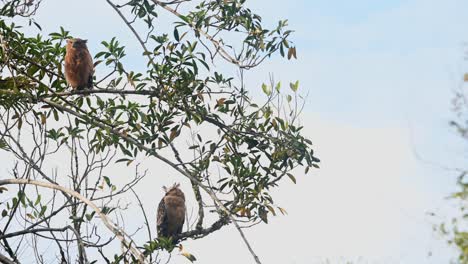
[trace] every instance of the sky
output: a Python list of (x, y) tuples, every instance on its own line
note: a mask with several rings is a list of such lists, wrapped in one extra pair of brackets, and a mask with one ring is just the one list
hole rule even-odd
[[(298, 59), (291, 61), (276, 57), (245, 76), (252, 93), (260, 92), (261, 83), (267, 82), (269, 73), (274, 73), (275, 78), (285, 84), (299, 79), (301, 92), (308, 94), (302, 118), (305, 133), (313, 142), (321, 161), (321, 169), (305, 175), (297, 175), (297, 185), (285, 181), (275, 195), (275, 202), (288, 211), (288, 215), (274, 217), (269, 225), (258, 225), (245, 231), (259, 257), (266, 263), (323, 263), (327, 258), (339, 264), (345, 259), (363, 263), (446, 263), (455, 257), (455, 253), (432, 229), (433, 224), (449, 216), (452, 211), (451, 204), (446, 198), (455, 188), (455, 172), (445, 169), (462, 166), (467, 144), (459, 139), (447, 124), (452, 116), (450, 101), (453, 95), (453, 90), (461, 85), (461, 77), (466, 68), (463, 60), (464, 42), (468, 40), (466, 31), (468, 2), (455, 0), (411, 0), (301, 1), (257, 0), (248, 2), (248, 6), (263, 16), (265, 24), (274, 25), (278, 19), (288, 19), (290, 27), (295, 30), (293, 40), (297, 48)], [(133, 36), (104, 1), (88, 0), (45, 0), (35, 19), (47, 33), (63, 26), (77, 36), (88, 39), (91, 52), (98, 50), (99, 42), (116, 36), (127, 46), (128, 64), (137, 68), (145, 66), (136, 58), (141, 52)], [(235, 228), (229, 227), (202, 239), (190, 242), (186, 245), (202, 263), (219, 263), (220, 258), (226, 263), (253, 263)], [(147, 187), (140, 190), (144, 197), (158, 201), (163, 193)], [(167, 169), (167, 174), (174, 177), (152, 179), (150, 185), (157, 186), (171, 183), (177, 175)], [(155, 202), (149, 205), (148, 210), (155, 214)], [(439, 213), (439, 218), (429, 217), (428, 212)], [(161, 170), (147, 163), (148, 170)], [(174, 263), (184, 263), (182, 259), (175, 258)], [(60, 12), (67, 8), (73, 12)]]

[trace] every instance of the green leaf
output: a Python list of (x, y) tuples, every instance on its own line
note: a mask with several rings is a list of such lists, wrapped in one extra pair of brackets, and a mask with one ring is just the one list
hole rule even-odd
[(269, 96), (271, 95), (271, 89), (267, 86), (269, 85), (263, 84), (262, 85), (262, 89), (265, 94)]
[(295, 185), (296, 183), (296, 179), (292, 174), (288, 173), (287, 172), (287, 176), (292, 180)]
[(87, 221), (91, 221), (94, 215), (95, 215), (95, 211), (93, 211), (89, 214), (85, 214), (85, 216), (87, 220)]
[(266, 211), (264, 206), (260, 206), (258, 210), (258, 214), (260, 218), (263, 222), (268, 223), (267, 211)]
[(36, 200), (34, 204), (35, 206), (39, 204), (41, 200), (41, 195), (38, 195)]
[(281, 86), (281, 82), (278, 82), (275, 87), (276, 90), (279, 94)]
[(59, 121), (58, 111), (55, 109), (52, 110), (55, 121)]
[(295, 92), (297, 92), (297, 90), (299, 87), (299, 81), (294, 82), (296, 83), (289, 83), (289, 88), (290, 86), (292, 91), (293, 90)]
[(123, 158), (118, 160), (114, 163), (124, 162), (127, 162), (131, 160), (132, 159), (125, 158)]
[(273, 207), (269, 205), (266, 205), (266, 206), (271, 213), (275, 216), (276, 216), (276, 213)]
[(299, 81), (294, 82), (296, 83), (290, 83), (290, 88), (295, 92), (297, 92), (299, 85)]
[(38, 217), (39, 217), (43, 216), (47, 209), (47, 206), (45, 205), (41, 207), (41, 210)]
[(109, 177), (105, 176), (103, 176), (103, 178), (108, 187), (112, 186), (111, 185), (111, 183)]
[(179, 35), (177, 28), (176, 26), (174, 29), (174, 37), (178, 42), (180, 40)]

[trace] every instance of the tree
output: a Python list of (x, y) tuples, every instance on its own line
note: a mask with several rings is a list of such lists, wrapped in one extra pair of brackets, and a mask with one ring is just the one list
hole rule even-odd
[[(458, 204), (459, 213), (457, 216), (453, 217), (450, 223), (442, 223), (437, 229), (447, 238), (449, 243), (455, 246), (459, 253), (458, 259), (460, 263), (464, 264), (468, 263), (468, 228), (465, 221), (468, 219), (468, 182), (466, 182), (466, 176), (468, 172), (467, 168), (456, 168), (459, 173), (457, 182), (458, 190), (452, 194), (451, 198), (455, 200)], [(455, 92), (454, 98), (452, 102), (455, 115), (454, 119), (449, 123), (456, 131), (459, 136), (464, 140), (468, 140), (468, 94), (462, 86), (461, 89), (457, 89)], [(468, 83), (468, 74), (465, 74), (464, 81)]]
[[(0, 180), (1, 203), (0, 260), (9, 263), (21, 262), (20, 250), (31, 249), (38, 264), (50, 255), (64, 263), (113, 262), (160, 263), (162, 250), (172, 251), (179, 241), (202, 238), (230, 224), (234, 225), (256, 262), (261, 263), (241, 229), (268, 222), (268, 216), (286, 212), (275, 204), (271, 193), (285, 177), (296, 183), (293, 171), (303, 166), (307, 174), (310, 167), (318, 168), (319, 159), (314, 156), (311, 141), (302, 134), (299, 118), (303, 102), (298, 92), (299, 82), (290, 83), (290, 91), (282, 92), (282, 86), (271, 78), (262, 88), (265, 98), (256, 102), (249, 93), (243, 78), (244, 74), (278, 53), (287, 59), (296, 58), (296, 50), (289, 38), (292, 31), (287, 29), (287, 21), (279, 21), (276, 28), (267, 29), (262, 26), (261, 17), (246, 7), (244, 0), (187, 1), (131, 0), (121, 5), (107, 0), (110, 12), (116, 12), (141, 46), (146, 63), (146, 72), (138, 72), (128, 68), (122, 61), (127, 53), (116, 37), (102, 42), (102, 50), (94, 55), (96, 72), (107, 70), (103, 77), (96, 73), (93, 90), (73, 91), (68, 87), (63, 74), (64, 43), (72, 35), (65, 29), (47, 35), (27, 36), (9, 19), (19, 16), (29, 18), (30, 25), (42, 28), (33, 19), (42, 2), (38, 0), (2, 0), (0, 11), (1, 72), (0, 81), (0, 147), (15, 159), (10, 178)], [(198, 209), (196, 218), (190, 219), (194, 226), (173, 240), (153, 237), (150, 229), (155, 223), (147, 215), (143, 207), (144, 202), (133, 189), (148, 173), (139, 169), (138, 162), (144, 158), (162, 162), (190, 181)], [(131, 194), (140, 207), (148, 235), (146, 242), (138, 239), (121, 225), (124, 206), (115, 202), (119, 197)], [(120, 185), (105, 173), (110, 167), (123, 165), (135, 168), (135, 176)], [(160, 32), (153, 27), (159, 20), (158, 13), (170, 13), (174, 19), (171, 32)], [(239, 71), (238, 78), (219, 71), (221, 63)], [(54, 160), (68, 160), (68, 169), (54, 169)], [(196, 257), (180, 248), (182, 254), (193, 261)], [(42, 246), (48, 241), (53, 243), (53, 249)]]

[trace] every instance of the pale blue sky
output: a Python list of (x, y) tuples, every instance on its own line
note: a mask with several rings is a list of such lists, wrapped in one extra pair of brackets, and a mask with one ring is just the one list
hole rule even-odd
[[(293, 80), (300, 80), (302, 90), (310, 92), (302, 121), (310, 138), (314, 141), (323, 162), (322, 169), (307, 176), (298, 176), (298, 186), (287, 183), (278, 192), (277, 201), (288, 210), (289, 216), (275, 218), (270, 225), (253, 227), (247, 234), (265, 263), (320, 263), (318, 259), (328, 257), (335, 259), (342, 256), (354, 259), (361, 256), (373, 263), (447, 263), (454, 253), (431, 231), (433, 220), (426, 215), (427, 211), (447, 212), (444, 199), (454, 188), (454, 174), (433, 164), (450, 166), (461, 165), (463, 160), (459, 157), (467, 151), (447, 125), (451, 116), (450, 107), (451, 91), (459, 85), (464, 68), (462, 43), (467, 40), (468, 2), (459, 0), (353, 1), (305, 1), (254, 0), (248, 5), (262, 15), (267, 24), (274, 24), (277, 19), (287, 18), (296, 33), (293, 38), (297, 46), (299, 60), (288, 61), (277, 57), (247, 76), (247, 83), (253, 91), (260, 91), (260, 84), (267, 81), (270, 71), (285, 84)], [(36, 20), (49, 33), (62, 25), (78, 36), (89, 39), (90, 50), (96, 52), (100, 41), (116, 36), (128, 47), (129, 64), (141, 69), (144, 65), (135, 59), (141, 51), (130, 33), (104, 1), (45, 0)], [(251, 259), (234, 230), (227, 229), (202, 240), (188, 243), (202, 263), (219, 263), (219, 256), (228, 256), (225, 263), (250, 263)], [(159, 185), (172, 182), (172, 178), (155, 183)], [(65, 14), (61, 12), (64, 7), (74, 11)], [(427, 162), (416, 158), (415, 151)], [(222, 240), (223, 246), (213, 251)], [(433, 252), (433, 257), (426, 257), (429, 251)], [(282, 241), (297, 241), (293, 245)]]

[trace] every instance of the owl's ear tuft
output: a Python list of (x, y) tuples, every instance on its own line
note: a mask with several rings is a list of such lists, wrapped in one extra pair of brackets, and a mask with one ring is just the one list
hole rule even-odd
[(165, 190), (163, 191), (167, 193), (168, 190), (166, 186), (163, 186), (162, 189)]
[(88, 43), (86, 42), (89, 40), (85, 39), (81, 41), (84, 43)]

